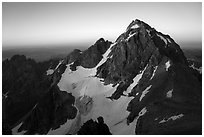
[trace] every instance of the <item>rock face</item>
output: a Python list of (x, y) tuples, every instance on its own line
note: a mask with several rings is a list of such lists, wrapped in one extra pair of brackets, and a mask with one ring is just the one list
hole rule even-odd
[(71, 67), (72, 70), (76, 70), (76, 67), (79, 66), (83, 66), (85, 68), (92, 68), (96, 66), (102, 58), (104, 56), (102, 56), (106, 51), (109, 47), (111, 43), (112, 42), (106, 41), (102, 38), (100, 38), (96, 43), (80, 54), (76, 60)]
[(78, 50), (80, 49), (76, 49), (74, 50), (67, 56), (65, 60), (66, 60), (66, 63), (64, 64), (69, 64), (77, 60), (81, 55), (82, 51)]
[(19, 132), (24, 131), (26, 131), (25, 134), (47, 134), (49, 130), (53, 130), (58, 128), (68, 120), (70, 119), (74, 119), (75, 118), (77, 113), (77, 109), (73, 106), (75, 99), (72, 95), (64, 91), (60, 91), (57, 86), (53, 86), (49, 91), (43, 98), (34, 108), (30, 114), (23, 123), (19, 129)]
[[(121, 95), (124, 95), (124, 91), (133, 83), (133, 78), (143, 71), (141, 79), (138, 82), (128, 95), (135, 97), (129, 104), (127, 109), (130, 113), (126, 122), (131, 123), (138, 115), (138, 114), (143, 108), (147, 108), (147, 114), (143, 118), (139, 118), (136, 131), (137, 134), (183, 134), (191, 132), (201, 134), (201, 106), (202, 102), (201, 93), (201, 81), (199, 80), (198, 73), (196, 75), (194, 72), (188, 65), (187, 61), (182, 51), (179, 47), (168, 35), (164, 35), (143, 22), (135, 19), (128, 27), (125, 33), (124, 33), (116, 40), (116, 44), (112, 49), (111, 53), (109, 55), (113, 57), (110, 58), (102, 65), (98, 69), (97, 73), (99, 77), (104, 78), (105, 83), (119, 83), (117, 90), (108, 98), (113, 99), (119, 99)], [(183, 114), (185, 118), (180, 118), (183, 120), (170, 120), (169, 122), (159, 123), (158, 122), (171, 116), (177, 115), (179, 114)], [(185, 130), (178, 130), (180, 126), (185, 128)], [(187, 121), (193, 121), (186, 125)], [(196, 116), (196, 118), (191, 118), (192, 116)]]
[(202, 134), (202, 81), (201, 74), (194, 68), (190, 67), (189, 63), (180, 48), (170, 36), (162, 34), (142, 21), (136, 19), (129, 25), (124, 33), (120, 35), (114, 43), (100, 39), (93, 45), (85, 51), (75, 50), (64, 59), (59, 62), (57, 66), (52, 69), (47, 77), (50, 83), (48, 91), (38, 104), (26, 118), (22, 120), (22, 124), (18, 131), (26, 131), (25, 134), (47, 134), (49, 130), (53, 130), (64, 129), (63, 124), (67, 125), (62, 133), (71, 134), (164, 134)]
[[(112, 49), (111, 53), (109, 55), (111, 56), (103, 65), (99, 67), (97, 73), (99, 77), (104, 78), (107, 84), (112, 83), (116, 83), (120, 82), (120, 86), (115, 93), (111, 98), (114, 99), (118, 99), (122, 95), (122, 91), (126, 90), (132, 82), (132, 79), (142, 70), (147, 66), (149, 70), (149, 76), (151, 76), (153, 72), (154, 67), (158, 65), (163, 59), (170, 60), (175, 63), (187, 64), (186, 59), (182, 51), (176, 43), (168, 36), (166, 36), (152, 28), (148, 25), (141, 21), (135, 19), (128, 27), (125, 33), (121, 34), (117, 40), (115, 45)], [(133, 27), (137, 25), (137, 28)]]
[(57, 60), (52, 60), (38, 63), (31, 59), (26, 58), (24, 55), (14, 55), (10, 60), (6, 60), (2, 62), (2, 95), (2, 101), (3, 123), (3, 134), (7, 134), (7, 130), (10, 130), (14, 124), (31, 110), (34, 106), (47, 91), (47, 90), (50, 85), (50, 80), (45, 77), (45, 73), (49, 66), (53, 66), (55, 65)]
[(92, 119), (86, 122), (81, 128), (78, 132), (77, 134), (80, 135), (111, 135), (111, 134), (108, 127), (104, 122), (102, 117), (99, 117), (98, 119), (98, 123), (97, 121), (93, 121)]

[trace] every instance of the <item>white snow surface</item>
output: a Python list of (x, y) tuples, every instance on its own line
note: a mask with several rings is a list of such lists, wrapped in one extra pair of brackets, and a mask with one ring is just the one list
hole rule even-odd
[(165, 38), (159, 34), (158, 33), (156, 34), (159, 38), (160, 36), (160, 40), (161, 38), (165, 43), (167, 46), (167, 42), (166, 38)]
[(54, 71), (53, 69), (49, 69), (45, 72), (47, 72), (47, 75), (51, 75), (55, 72)]
[(149, 36), (151, 36), (150, 31), (151, 30), (146, 29), (147, 32)]
[(169, 60), (165, 63), (166, 69), (167, 72), (168, 70), (168, 69), (171, 65)]
[(55, 69), (56, 70), (61, 64), (64, 60), (60, 60), (58, 64)]
[(112, 47), (117, 44), (115, 43), (111, 44), (111, 45), (108, 49), (103, 55), (103, 57), (101, 61), (99, 62), (95, 68), (96, 70), (97, 68), (98, 67), (102, 65), (102, 64), (106, 62), (106, 60), (110, 57), (108, 57), (110, 52), (111, 52)]
[(52, 75), (57, 68), (61, 65), (64, 60), (60, 60), (58, 64), (55, 68), (56, 69), (49, 69), (45, 72), (48, 73), (45, 75)]
[(149, 91), (149, 89), (153, 86), (151, 85), (147, 87), (142, 93), (142, 95), (141, 95), (139, 100), (141, 101)]
[[(130, 134), (129, 130), (134, 127), (131, 127), (130, 125), (125, 128), (124, 125), (126, 125), (126, 119), (129, 113), (126, 109), (128, 104), (131, 100), (132, 98), (124, 96), (123, 96), (117, 100), (113, 101), (105, 97), (108, 97), (112, 95), (116, 89), (118, 85), (112, 88), (112, 84), (108, 85), (103, 85), (103, 81), (102, 83), (99, 78), (93, 77), (88, 75), (93, 75), (93, 71), (90, 69), (86, 69), (82, 67), (78, 67), (77, 71), (71, 73), (66, 71), (70, 71), (71, 70), (66, 70), (64, 75), (62, 77), (58, 85), (61, 91), (62, 90), (67, 91), (72, 93), (76, 98), (86, 95), (92, 97), (93, 101), (93, 107), (91, 111), (88, 115), (83, 117), (83, 121), (85, 122), (89, 120), (90, 119), (97, 120), (98, 117), (101, 116), (104, 118), (104, 122), (110, 127), (110, 131), (115, 134), (121, 134), (121, 131), (117, 129), (120, 128), (122, 124), (124, 128), (123, 131)], [(73, 82), (76, 86), (77, 87), (73, 89), (72, 87)], [(121, 120), (125, 120), (119, 124), (115, 124), (117, 123), (121, 121)]]
[(21, 126), (23, 123), (21, 123), (12, 129), (12, 134), (15, 135), (22, 135), (27, 131), (24, 131), (18, 132), (18, 130)]
[(132, 26), (131, 29), (135, 29), (141, 27), (137, 24), (136, 24)]
[(144, 108), (140, 111), (138, 115), (139, 117), (144, 115), (147, 111), (146, 107)]
[(168, 91), (166, 95), (167, 98), (171, 98), (172, 97), (173, 89), (172, 89)]
[(129, 35), (126, 39), (127, 42), (131, 37), (135, 35), (137, 33), (132, 33), (134, 34), (129, 34)]
[(167, 40), (170, 44), (171, 42), (171, 41), (168, 37)]
[(150, 79), (151, 80), (153, 78), (158, 67), (159, 66), (156, 66)]
[(127, 88), (126, 92), (123, 93), (126, 95), (131, 92), (131, 91), (138, 83), (140, 79), (141, 79), (143, 74), (146, 69), (147, 65), (142, 72), (140, 74), (136, 75), (137, 76), (133, 79), (133, 83)]
[[(108, 56), (111, 51), (111, 48), (116, 44), (112, 44), (108, 50), (103, 54), (103, 59), (99, 62), (95, 68), (88, 69), (81, 66), (78, 66), (76, 71), (71, 71), (70, 66), (70, 64), (68, 64), (66, 69), (64, 73), (62, 75), (61, 79), (58, 84), (59, 89), (63, 91), (67, 91), (68, 93), (72, 93), (72, 94), (76, 99), (82, 96), (86, 95), (92, 98), (93, 102), (93, 106), (90, 112), (86, 115), (81, 116), (81, 120), (80, 120), (82, 124), (91, 119), (96, 120), (100, 116), (104, 117), (104, 122), (107, 124), (110, 129), (110, 132), (114, 134), (133, 134), (135, 133), (135, 129), (136, 121), (134, 121), (128, 125), (127, 124), (127, 120), (126, 120), (129, 114), (130, 113), (126, 110), (128, 103), (134, 98), (132, 97), (122, 96), (117, 100), (113, 100), (113, 101), (107, 98), (111, 96), (115, 91), (119, 84), (117, 84), (114, 88), (112, 84), (106, 85), (102, 82), (100, 78), (94, 77), (96, 73), (97, 67), (98, 67), (104, 63), (110, 57)], [(63, 129), (64, 125), (60, 127), (61, 131), (57, 130), (61, 133), (56, 132), (59, 134), (64, 134), (69, 129), (71, 125), (74, 125), (75, 120), (69, 120), (66, 124), (67, 129)], [(138, 82), (142, 75), (143, 74), (140, 74), (135, 77), (134, 82), (132, 86), (133, 86)], [(126, 92), (130, 92), (133, 87), (129, 87)], [(51, 131), (48, 133), (51, 134)]]
[(178, 119), (184, 116), (183, 114), (179, 114), (179, 115), (172, 116), (170, 117), (166, 120), (164, 119), (159, 122), (160, 124), (163, 123), (170, 121), (168, 120), (173, 120), (173, 121)]

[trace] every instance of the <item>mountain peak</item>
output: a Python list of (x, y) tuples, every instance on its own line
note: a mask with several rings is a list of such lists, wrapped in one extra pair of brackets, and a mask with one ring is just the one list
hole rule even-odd
[(138, 28), (141, 26), (141, 21), (137, 19), (135, 20), (133, 20), (129, 25), (127, 28), (127, 30), (131, 29)]
[(154, 29), (149, 26), (149, 25), (142, 21), (138, 19), (136, 19), (132, 21), (127, 28), (126, 31), (128, 31), (132, 29), (144, 28), (149, 30), (150, 29)]
[(96, 44), (105, 42), (104, 38), (101, 38), (97, 40), (96, 43)]
[(133, 45), (139, 47), (137, 46), (142, 45), (144, 50), (145, 47), (152, 46), (158, 48), (159, 52), (163, 55), (163, 54), (168, 57), (172, 59), (173, 61), (182, 63), (187, 64), (187, 62), (185, 57), (182, 51), (177, 43), (168, 35), (166, 35), (158, 31), (154, 28), (153, 28), (146, 23), (138, 19), (135, 19), (129, 24), (125, 32), (123, 33), (117, 38), (116, 43), (125, 43), (127, 44), (131, 42)]

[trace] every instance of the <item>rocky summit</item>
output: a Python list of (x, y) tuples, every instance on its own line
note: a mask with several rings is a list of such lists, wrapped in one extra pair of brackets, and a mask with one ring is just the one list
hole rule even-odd
[[(46, 72), (39, 74), (43, 75), (43, 82), (47, 81), (45, 90), (42, 96), (36, 96), (41, 99), (33, 100), (30, 108), (20, 116), (10, 123), (3, 122), (3, 130), (5, 134), (84, 134), (88, 135), (95, 134), (117, 134), (121, 135), (130, 134), (155, 134), (159, 135), (170, 134), (202, 134), (202, 82), (201, 73), (190, 64), (178, 44), (168, 35), (163, 34), (142, 21), (136, 19), (131, 22), (124, 33), (123, 33), (113, 42), (100, 38), (95, 44), (91, 46), (85, 51), (75, 50), (62, 60), (58, 60), (58, 64), (47, 67)], [(12, 92), (13, 89), (3, 82), (3, 92), (5, 96), (7, 95), (5, 90)], [(3, 102), (8, 103), (9, 96), (3, 98)], [(5, 62), (9, 65), (9, 59)], [(8, 109), (8, 105), (2, 108)]]

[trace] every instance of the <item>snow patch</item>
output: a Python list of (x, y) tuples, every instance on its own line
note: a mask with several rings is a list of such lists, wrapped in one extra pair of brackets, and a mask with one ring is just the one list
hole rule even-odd
[(146, 29), (147, 32), (149, 36), (151, 36), (150, 31), (151, 30)]
[(2, 93), (5, 99), (9, 96), (8, 95), (9, 91), (4, 94)]
[(103, 55), (103, 57), (100, 62), (99, 62), (95, 68), (96, 69), (104, 63), (105, 63), (108, 58), (109, 53), (110, 53), (113, 46), (117, 44), (115, 43), (113, 44), (111, 44), (111, 45), (108, 49)]
[(135, 29), (141, 27), (137, 24), (136, 24), (132, 26), (131, 29)]
[(171, 41), (168, 37), (167, 40), (170, 44), (171, 42)]
[(126, 39), (126, 41), (130, 41), (128, 40), (136, 34), (137, 33), (132, 33), (134, 34), (129, 34), (129, 35)]
[(21, 126), (23, 123), (20, 123), (20, 124), (13, 128), (12, 130), (12, 134), (15, 135), (22, 135), (27, 132), (25, 131), (18, 132), (18, 130)]
[(144, 108), (140, 111), (138, 115), (139, 117), (144, 115), (147, 111), (146, 107)]
[(59, 67), (64, 60), (60, 60), (58, 64), (55, 68), (55, 70)]
[(157, 118), (153, 119), (156, 121), (159, 119)]
[(48, 73), (45, 75), (51, 75), (55, 72), (54, 71), (53, 69), (50, 69), (46, 71)]
[(171, 66), (170, 61), (167, 61), (165, 64), (166, 67), (166, 71), (168, 71), (168, 68)]
[(153, 86), (151, 85), (148, 87), (143, 91), (141, 96), (140, 97), (140, 102), (142, 100), (149, 91), (149, 89)]
[(55, 68), (56, 69), (49, 69), (46, 71), (46, 75), (52, 75), (57, 68), (61, 65), (64, 60), (60, 60), (58, 64)]
[(156, 66), (150, 79), (151, 80), (153, 78), (158, 67), (159, 66)]
[(172, 97), (173, 89), (169, 91), (168, 91), (166, 95), (167, 98), (171, 98)]
[[(142, 116), (145, 115), (146, 111), (147, 113), (147, 108), (145, 107), (138, 113), (138, 117), (137, 115), (135, 122), (136, 120), (136, 124), (135, 127), (136, 127), (138, 119)], [(137, 129), (136, 128), (136, 130), (137, 130)], [(134, 132), (134, 134), (135, 134), (135, 133)]]
[[(143, 74), (147, 67), (147, 65), (142, 71), (140, 74), (136, 75), (137, 76), (133, 79), (133, 83), (127, 88), (126, 92), (125, 96), (126, 95), (131, 92), (132, 89), (137, 85), (139, 81), (142, 77)], [(138, 95), (137, 93), (136, 95)]]
[(167, 46), (167, 41), (164, 37), (157, 33), (156, 35), (159, 37), (161, 38), (159, 39), (162, 39), (165, 43)]
[(190, 67), (198, 71), (199, 71), (200, 74), (202, 74), (202, 67), (198, 68), (197, 69), (194, 65), (194, 62)]
[(164, 123), (170, 120), (174, 120), (172, 121), (179, 119), (184, 116), (183, 114), (179, 114), (179, 115), (169, 117), (167, 120), (164, 119), (159, 122), (160, 124), (163, 123)]

